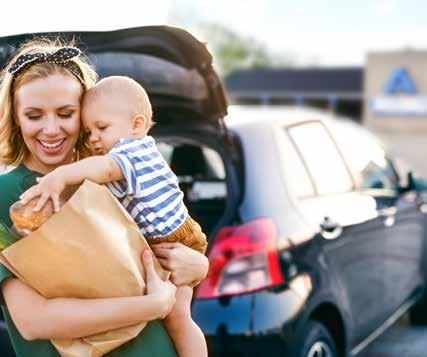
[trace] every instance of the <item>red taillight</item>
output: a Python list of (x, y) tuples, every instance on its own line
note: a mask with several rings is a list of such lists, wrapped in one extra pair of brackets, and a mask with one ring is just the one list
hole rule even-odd
[(274, 222), (266, 217), (245, 223), (242, 225), (222, 228), (219, 232), (208, 255), (210, 266), (207, 277), (199, 286), (196, 291), (196, 298), (211, 298), (245, 293), (276, 285), (283, 283), (284, 279), (280, 268), (276, 244), (276, 228)]

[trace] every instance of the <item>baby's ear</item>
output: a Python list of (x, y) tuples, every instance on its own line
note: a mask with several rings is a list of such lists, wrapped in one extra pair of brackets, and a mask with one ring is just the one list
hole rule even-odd
[(146, 127), (146, 121), (145, 117), (141, 114), (137, 114), (133, 119), (133, 129), (138, 130), (145, 129)]

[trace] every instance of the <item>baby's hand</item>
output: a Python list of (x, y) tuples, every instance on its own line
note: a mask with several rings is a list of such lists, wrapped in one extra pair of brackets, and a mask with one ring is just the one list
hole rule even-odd
[(24, 205), (33, 199), (33, 198), (40, 197), (38, 202), (34, 208), (34, 211), (40, 211), (49, 199), (52, 200), (55, 212), (59, 212), (60, 208), (60, 202), (59, 198), (66, 186), (66, 180), (59, 171), (55, 170), (43, 177), (35, 179), (39, 183), (29, 189), (20, 196), (21, 203)]

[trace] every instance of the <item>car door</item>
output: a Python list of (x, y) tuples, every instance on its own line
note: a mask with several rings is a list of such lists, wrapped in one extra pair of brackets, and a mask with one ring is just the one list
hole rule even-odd
[(424, 248), (424, 244), (423, 221), (422, 214), (417, 206), (416, 200), (416, 196), (414, 192), (401, 195), (394, 191), (393, 193), (381, 192), (383, 190), (381, 190), (371, 193), (377, 202), (379, 209), (379, 215), (383, 219), (385, 236), (384, 243), (386, 247), (385, 275), (386, 293), (383, 298), (384, 305), (390, 314), (399, 308), (423, 283), (423, 271), (422, 267)]
[(353, 343), (360, 342), (381, 323), (387, 311), (381, 299), (387, 289), (385, 276), (387, 247), (384, 241), (383, 226), (383, 218), (378, 216), (376, 201), (372, 196), (356, 189), (356, 184), (344, 159), (328, 129), (323, 123), (314, 121), (287, 128), (287, 131), (304, 163), (315, 188), (315, 195), (299, 199), (303, 214), (312, 222), (324, 227), (319, 240), (328, 266), (331, 272), (331, 279), (336, 279), (341, 288), (341, 294), (338, 298), (350, 312), (352, 320)]
[[(386, 290), (382, 298), (388, 316), (406, 301), (415, 290), (423, 284), (423, 271), (422, 267), (424, 247), (423, 213), (418, 209), (416, 192), (409, 192), (399, 193), (399, 178), (381, 143), (371, 134), (359, 126), (352, 123), (342, 122), (336, 124), (337, 134), (336, 139), (354, 174), (358, 190), (373, 197), (376, 202), (379, 224), (386, 248), (384, 278)], [(356, 144), (364, 150), (353, 150)]]

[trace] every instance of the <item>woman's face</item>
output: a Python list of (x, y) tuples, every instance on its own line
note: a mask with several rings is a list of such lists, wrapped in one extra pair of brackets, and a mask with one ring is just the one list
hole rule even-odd
[(55, 74), (44, 78), (40, 78), (21, 85), (15, 93), (15, 106), (14, 110), (16, 123), (20, 127), (25, 144), (29, 151), (29, 155), (24, 161), (28, 168), (42, 173), (46, 173), (61, 165), (72, 162), (73, 156), (73, 150), (79, 135), (80, 127), (80, 102), (82, 91), (81, 84), (74, 77), (62, 74)]

